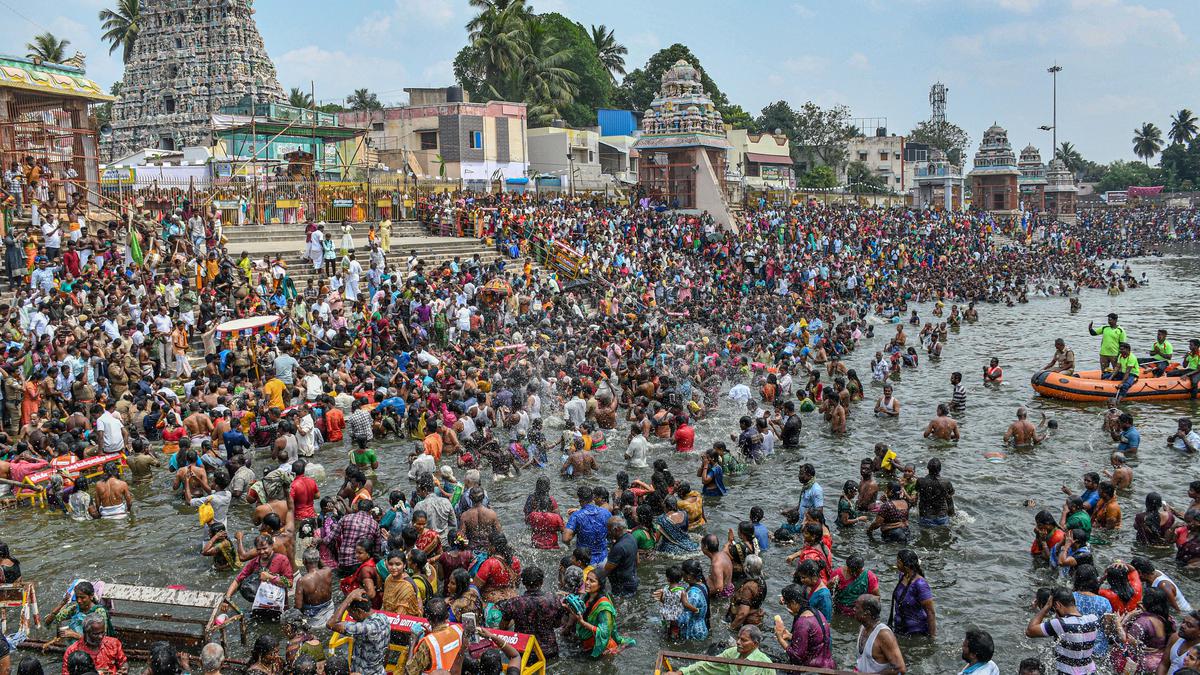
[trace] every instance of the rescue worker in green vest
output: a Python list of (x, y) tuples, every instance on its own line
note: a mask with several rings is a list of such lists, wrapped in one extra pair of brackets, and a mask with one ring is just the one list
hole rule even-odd
[(1151, 349), (1150, 354), (1153, 361), (1146, 365), (1154, 367), (1154, 377), (1160, 377), (1166, 370), (1170, 364), (1173, 354), (1173, 347), (1167, 338), (1167, 331), (1160, 328), (1157, 332), (1156, 340)]
[(1118, 324), (1118, 315), (1110, 312), (1107, 316), (1107, 325), (1098, 330), (1094, 329), (1094, 323), (1089, 323), (1089, 334), (1095, 336), (1099, 335), (1102, 339), (1099, 353), (1101, 370), (1105, 372), (1110, 372), (1116, 369), (1119, 353), (1119, 345), (1127, 340), (1126, 332)]
[(1126, 342), (1122, 342), (1119, 346), (1117, 365), (1109, 379), (1121, 381), (1121, 385), (1113, 399), (1114, 406), (1125, 396), (1132, 385), (1138, 378), (1140, 374), (1140, 365), (1136, 356), (1132, 354), (1130, 345)]
[(1193, 400), (1197, 395), (1197, 384), (1200, 383), (1200, 339), (1191, 339), (1189, 342), (1189, 351), (1183, 357), (1181, 367), (1167, 372), (1166, 375), (1174, 377), (1186, 377), (1190, 379), (1191, 389)]

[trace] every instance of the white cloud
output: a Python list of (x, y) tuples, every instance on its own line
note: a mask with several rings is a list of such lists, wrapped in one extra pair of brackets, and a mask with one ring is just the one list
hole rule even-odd
[(536, 12), (540, 14), (551, 13), (558, 13), (569, 16), (570, 10), (567, 0), (533, 0), (527, 4), (531, 5)]
[(795, 3), (791, 5), (791, 7), (794, 13), (802, 19), (809, 19), (816, 16), (816, 11), (801, 3)]
[(450, 0), (395, 0), (397, 14), (403, 18), (418, 19), (411, 22), (419, 25), (423, 20), (438, 26), (444, 26), (455, 18), (455, 4)]
[[(991, 53), (991, 47), (1004, 48), (1031, 44), (1110, 54), (1114, 48), (1132, 44), (1153, 47), (1182, 43), (1187, 39), (1173, 12), (1166, 9), (1154, 9), (1117, 0), (1071, 0), (1070, 9), (1048, 17), (997, 23), (977, 33), (950, 37), (948, 43), (951, 49), (965, 57), (982, 57)], [(1035, 0), (1002, 0), (1018, 6)]]
[(785, 60), (782, 65), (784, 70), (793, 74), (810, 74), (819, 72), (823, 70), (827, 63), (826, 59), (817, 56), (807, 55), (803, 55)]
[(1002, 9), (1025, 14), (1029, 13), (1041, 5), (1041, 0), (996, 0), (998, 6)]
[(450, 60), (439, 60), (429, 65), (422, 70), (422, 79), (425, 84), (431, 86), (439, 86), (452, 84), (454, 79), (453, 68), (453, 62)]
[(854, 52), (846, 61), (847, 66), (862, 70), (868, 69), (870, 66), (869, 58), (861, 52)]

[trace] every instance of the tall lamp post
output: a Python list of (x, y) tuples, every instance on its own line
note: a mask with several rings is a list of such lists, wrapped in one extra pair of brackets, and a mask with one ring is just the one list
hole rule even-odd
[(1062, 71), (1062, 67), (1056, 64), (1046, 70), (1052, 75), (1052, 122), (1051, 126), (1052, 136), (1052, 152), (1051, 159), (1053, 160), (1057, 152), (1057, 120), (1056, 116), (1057, 102), (1057, 90), (1056, 86), (1057, 74)]

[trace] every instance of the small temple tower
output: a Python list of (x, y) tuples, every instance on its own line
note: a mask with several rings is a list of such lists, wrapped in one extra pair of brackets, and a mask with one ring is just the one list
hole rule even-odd
[(1021, 151), (1019, 163), (1020, 175), (1018, 181), (1020, 190), (1021, 208), (1027, 211), (1044, 211), (1044, 192), (1047, 181), (1045, 164), (1041, 160), (1040, 151), (1030, 143)]
[(961, 168), (948, 161), (947, 155), (941, 150), (934, 148), (929, 151), (928, 159), (923, 165), (919, 164), (916, 171), (915, 183), (917, 187), (918, 204), (923, 208), (939, 206), (949, 211), (962, 208), (963, 201), (964, 183)]
[(974, 159), (974, 168), (968, 175), (972, 192), (972, 204), (977, 210), (990, 211), (1002, 215), (1016, 214), (1019, 210), (1019, 189), (1018, 180), (1021, 174), (1016, 157), (1004, 129), (995, 123), (986, 130)]
[(257, 103), (283, 102), (284, 93), (255, 22), (252, 0), (142, 0), (140, 31), (132, 55), (125, 69), (120, 96), (113, 110), (112, 154), (118, 156), (147, 147), (174, 151), (188, 145), (212, 145), (212, 115), (253, 95)]
[(672, 208), (685, 210), (706, 211), (723, 227), (731, 227), (732, 219), (725, 197), (725, 176), (728, 150), (732, 147), (726, 137), (722, 116), (704, 91), (700, 75), (694, 66), (681, 59), (662, 74), (660, 91), (644, 114), (642, 137), (633, 145), (639, 154), (639, 182), (648, 197), (662, 201)]
[(1076, 220), (1076, 207), (1077, 187), (1074, 182), (1074, 177), (1063, 161), (1056, 157), (1050, 163), (1047, 173), (1047, 183), (1045, 188), (1044, 213), (1057, 220), (1073, 224)]

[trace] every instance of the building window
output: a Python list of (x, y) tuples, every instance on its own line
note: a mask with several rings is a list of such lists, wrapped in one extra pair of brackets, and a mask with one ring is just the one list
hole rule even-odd
[(884, 151), (880, 151), (880, 161), (886, 162), (889, 158), (889, 154), (886, 150)]
[(376, 122), (372, 124), (372, 131), (384, 131), (384, 122)]
[(426, 131), (419, 133), (420, 139), (420, 150), (434, 150), (438, 149), (438, 131)]
[(164, 98), (164, 111), (168, 114), (173, 114), (176, 109), (176, 105), (175, 100), (172, 96), (168, 96)]
[(182, 49), (183, 47), (183, 42), (182, 38), (175, 38), (175, 45), (176, 49)]
[(859, 151), (858, 156), (860, 161), (866, 161), (867, 159), (868, 153), (865, 151)]
[(588, 153), (588, 162), (590, 163), (594, 163), (595, 161), (595, 154), (594, 152), (589, 150)]
[(899, 184), (901, 181), (901, 177), (897, 176), (896, 178), (895, 176), (895, 183)]
[(471, 131), (469, 138), (469, 147), (472, 149), (482, 149), (483, 145), (483, 137), (481, 131)]
[(902, 159), (901, 158), (901, 153), (897, 153), (899, 152), (893, 154), (893, 159), (898, 160)]

